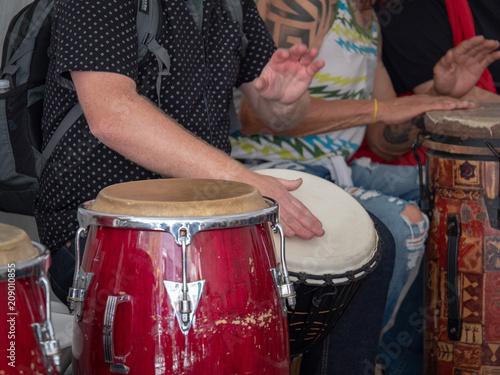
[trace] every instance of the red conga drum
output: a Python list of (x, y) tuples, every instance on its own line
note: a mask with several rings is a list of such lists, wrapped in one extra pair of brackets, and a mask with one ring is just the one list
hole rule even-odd
[(130, 182), (107, 187), (100, 192), (95, 201), (85, 203), (79, 208), (78, 215), (82, 233), (86, 236), (85, 250), (69, 298), (74, 304), (76, 322), (73, 337), (73, 373), (84, 375), (122, 373), (146, 375), (169, 374), (288, 374), (290, 366), (285, 298), (293, 299), (293, 288), (275, 258), (272, 229), (282, 231), (278, 221), (278, 208), (275, 202), (263, 198), (254, 186), (229, 181), (190, 179), (168, 179)]
[(425, 256), (425, 369), (427, 374), (451, 375), (464, 374), (500, 374), (500, 230), (499, 225), (500, 105), (485, 105), (471, 110), (443, 111), (428, 112), (425, 119), (425, 140), (423, 144), (429, 148), (426, 153), (427, 158), (426, 187), (428, 193), (431, 219), (430, 233)]
[(50, 289), (48, 280), (46, 276), (50, 263), (50, 253), (45, 247), (37, 243), (31, 242), (24, 231), (16, 227), (0, 223), (0, 309), (2, 321), (0, 325), (0, 374), (16, 375), (21, 374), (58, 374), (60, 362), (60, 351), (50, 319)]

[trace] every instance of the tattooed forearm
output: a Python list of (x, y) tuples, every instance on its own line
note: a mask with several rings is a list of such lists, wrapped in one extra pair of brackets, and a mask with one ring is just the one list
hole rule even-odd
[(406, 143), (410, 141), (410, 132), (414, 127), (423, 128), (423, 116), (421, 115), (416, 117), (411, 120), (399, 125), (386, 125), (383, 131), (384, 138), (388, 143), (393, 144), (401, 144)]
[(317, 47), (320, 45), (322, 38), (331, 25), (335, 15), (335, 0), (271, 0), (264, 17), (264, 20), (268, 29), (271, 33), (278, 47), (288, 48), (296, 44), (305, 44), (309, 47)]

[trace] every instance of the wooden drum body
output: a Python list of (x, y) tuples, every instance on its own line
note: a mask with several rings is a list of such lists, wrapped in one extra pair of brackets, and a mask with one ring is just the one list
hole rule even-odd
[(2, 312), (2, 322), (0, 326), (0, 374), (59, 374), (60, 356), (59, 344), (56, 340), (50, 317), (50, 289), (48, 280), (46, 276), (50, 263), (50, 253), (41, 245), (30, 241), (26, 233), (20, 229), (6, 224), (0, 224), (0, 312)]
[(499, 194), (500, 106), (487, 105), (473, 110), (448, 112), (438, 111), (428, 113), (425, 118), (427, 155), (427, 179), (426, 186), (429, 198), (431, 219), (430, 233), (425, 258), (425, 374), (453, 375), (462, 374), (500, 374), (500, 257)]
[(273, 272), (278, 273), (269, 223), (276, 223), (277, 206), (269, 205), (254, 187), (226, 181), (208, 180), (172, 179), (134, 182), (110, 186), (101, 192), (94, 203), (89, 202), (79, 209), (79, 220), (87, 235), (85, 250), (75, 289), (85, 293), (83, 300), (76, 303), (76, 320), (73, 344), (73, 373), (81, 375), (123, 373), (147, 375), (160, 374), (289, 374), (289, 353), (284, 301), (279, 295)]

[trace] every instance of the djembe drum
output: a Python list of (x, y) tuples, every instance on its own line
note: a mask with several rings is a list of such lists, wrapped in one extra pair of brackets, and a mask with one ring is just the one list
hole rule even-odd
[(499, 219), (500, 105), (486, 105), (472, 110), (442, 111), (428, 112), (425, 119), (424, 145), (429, 148), (426, 152), (427, 162), (426, 203), (430, 208), (431, 224), (425, 259), (425, 369), (427, 374), (451, 375), (462, 374), (500, 374), (500, 238)]
[(293, 310), (288, 310), (288, 319), (291, 357), (298, 356), (326, 337), (340, 318), (351, 298), (358, 289), (366, 276), (374, 270), (380, 261), (381, 253), (378, 244), (378, 236), (372, 220), (364, 208), (349, 194), (331, 182), (310, 174), (293, 170), (281, 169), (265, 169), (256, 171), (263, 174), (286, 179), (303, 178), (303, 183), (298, 190), (290, 192), (302, 202), (322, 221), (325, 232), (324, 236), (306, 240), (295, 237), (285, 239), (286, 247), (286, 262), (290, 277), (294, 284), (297, 297), (297, 304)]
[(285, 298), (293, 303), (293, 291), (285, 273), (276, 263), (271, 228), (283, 232), (278, 222), (278, 205), (273, 201), (264, 199), (254, 186), (229, 181), (188, 179), (169, 179), (130, 182), (110, 186), (102, 190), (94, 201), (83, 204), (78, 211), (80, 226), (77, 241), (82, 234), (86, 236), (85, 250), (69, 298), (75, 310), (75, 330), (73, 336), (73, 373), (82, 375), (124, 373), (147, 375), (168, 374), (288, 374), (290, 369)]
[(60, 362), (60, 348), (56, 340), (50, 317), (50, 289), (48, 280), (46, 276), (50, 263), (50, 253), (44, 246), (30, 241), (26, 233), (19, 228), (0, 223), (0, 310), (2, 314), (2, 322), (0, 326), (0, 374), (58, 374)]

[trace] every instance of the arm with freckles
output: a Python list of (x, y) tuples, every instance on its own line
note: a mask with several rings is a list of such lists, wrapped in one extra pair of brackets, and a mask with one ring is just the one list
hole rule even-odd
[(71, 76), (91, 132), (101, 142), (133, 162), (161, 175), (173, 177), (200, 178), (231, 180), (248, 183), (257, 187), (263, 195), (272, 196), (280, 203), (281, 222), (287, 236), (297, 235), (304, 238), (323, 234), (321, 224), (304, 205), (292, 196), (289, 191), (297, 189), (301, 184), (300, 180), (295, 181), (281, 180), (257, 174), (249, 170), (226, 154), (204, 142), (189, 132), (150, 102), (137, 93), (135, 83), (132, 79), (119, 74), (103, 72), (72, 72)]

